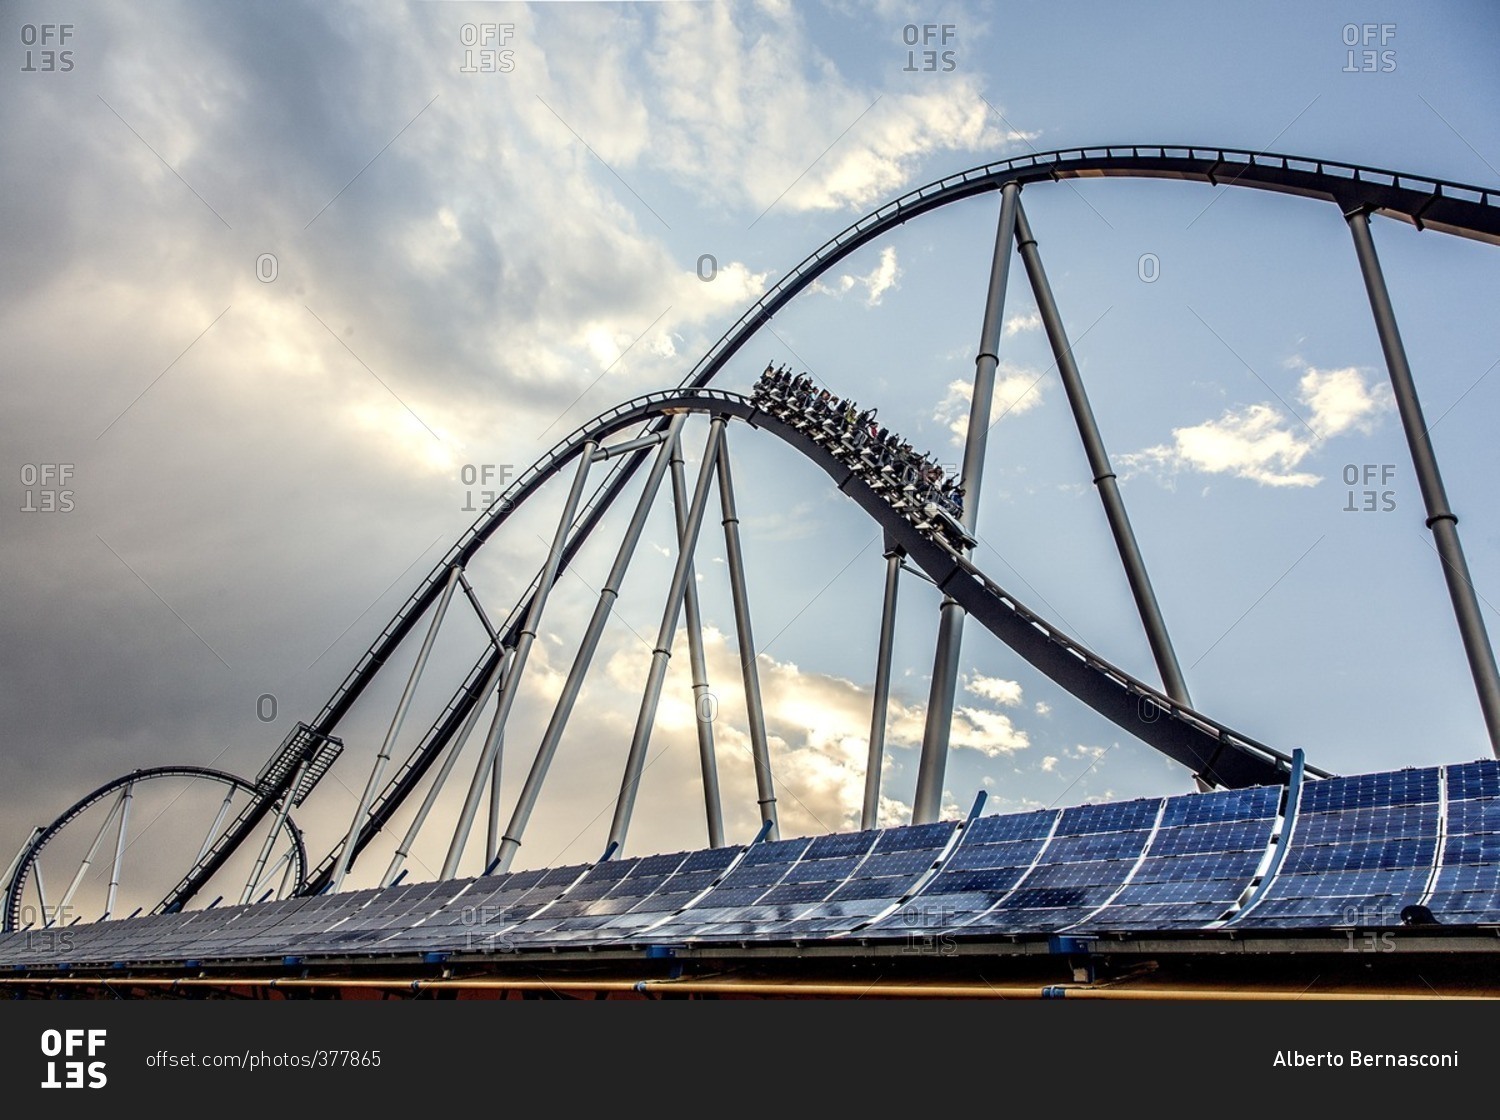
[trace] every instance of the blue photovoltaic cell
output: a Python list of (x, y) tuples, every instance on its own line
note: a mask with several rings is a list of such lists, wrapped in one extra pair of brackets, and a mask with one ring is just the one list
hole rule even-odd
[(1450, 803), (1447, 819), (1450, 833), (1500, 833), (1500, 800), (1489, 801), (1465, 800)]
[(835, 833), (816, 838), (808, 849), (804, 859), (813, 860), (821, 860), (837, 857), (857, 856), (867, 851), (882, 834), (878, 829), (852, 833)]
[(988, 844), (962, 843), (944, 864), (940, 877), (951, 872), (966, 870), (1028, 866), (1042, 849), (1043, 838)]
[(1310, 813), (1305, 817), (1298, 816), (1296, 842), (1308, 844), (1390, 839), (1435, 835), (1439, 807), (1437, 801), (1392, 807)]
[(717, 890), (729, 887), (737, 888), (755, 886), (766, 888), (783, 879), (790, 868), (788, 864), (777, 863), (753, 865), (741, 864), (726, 874)]
[(1450, 801), (1478, 798), (1493, 799), (1500, 798), (1500, 760), (1491, 759), (1447, 767), (1448, 795)]
[(901, 896), (906, 886), (913, 880), (908, 876), (856, 879), (840, 886), (831, 897), (839, 900), (850, 901), (864, 899), (886, 898), (893, 901)]
[(815, 882), (826, 883), (842, 881), (850, 876), (860, 864), (862, 856), (855, 855), (845, 857), (810, 860), (806, 859), (792, 866), (786, 877), (786, 882)]
[(1132, 884), (1156, 882), (1206, 882), (1229, 879), (1248, 885), (1261, 857), (1259, 852), (1232, 852), (1219, 854), (1202, 854), (1161, 858), (1149, 857), (1142, 862), (1132, 879)]
[(1303, 787), (1301, 811), (1311, 812), (1330, 811), (1349, 808), (1391, 806), (1417, 802), (1436, 801), (1438, 797), (1438, 768), (1427, 768), (1323, 779), (1307, 782)]
[(712, 870), (721, 870), (729, 865), (743, 849), (738, 847), (726, 847), (724, 848), (708, 849), (688, 854), (680, 870), (684, 873), (688, 872)]
[(1069, 887), (1084, 886), (1088, 887), (1105, 886), (1116, 887), (1123, 884), (1135, 861), (1124, 859), (1052, 864), (1048, 862), (1038, 867), (1026, 880), (1026, 887)]
[(1150, 829), (1162, 804), (1159, 799), (1142, 799), (1125, 802), (1081, 805), (1065, 810), (1057, 830), (1058, 837), (1077, 836), (1093, 832), (1117, 832), (1127, 830)]
[(1047, 863), (1059, 863), (1073, 861), (1119, 859), (1139, 855), (1149, 835), (1147, 831), (1130, 831), (1106, 834), (1094, 833), (1077, 836), (1061, 836), (1054, 838), (1046, 851)]
[(1441, 891), (1470, 891), (1493, 889), (1500, 877), (1500, 870), (1493, 864), (1481, 864), (1477, 865), (1444, 865), (1437, 878), (1435, 889)]
[(980, 817), (967, 827), (963, 841), (963, 846), (995, 843), (1005, 841), (1041, 840), (1048, 835), (1061, 810), (1044, 810), (1012, 815)]
[(799, 858), (811, 842), (806, 838), (794, 838), (789, 840), (767, 841), (750, 847), (739, 866), (741, 868), (763, 864), (788, 864)]
[(1435, 915), (1452, 913), (1487, 912), (1500, 909), (1500, 883), (1490, 889), (1471, 891), (1443, 891), (1435, 892), (1427, 904)]
[(1253, 821), (1166, 828), (1159, 830), (1151, 848), (1151, 857), (1217, 852), (1261, 852), (1268, 846), (1273, 819), (1265, 818)]
[(1246, 884), (1246, 879), (1207, 879), (1188, 882), (1131, 882), (1116, 895), (1108, 909), (1129, 905), (1150, 904), (1154, 905), (1212, 903), (1222, 910), (1239, 896)]
[(1316, 897), (1333, 898), (1369, 894), (1410, 894), (1408, 901), (1415, 901), (1424, 889), (1431, 869), (1417, 868), (1400, 870), (1347, 872), (1329, 872), (1306, 875), (1279, 875), (1272, 890), (1267, 895), (1268, 900), (1284, 897)]
[(542, 877), (538, 880), (537, 889), (559, 891), (570, 884), (584, 872), (588, 865), (571, 865), (551, 869), (545, 872)]
[(735, 887), (726, 885), (715, 888), (704, 899), (701, 905), (713, 907), (735, 907), (752, 904), (766, 893), (770, 886)]
[(880, 837), (876, 852), (888, 852), (909, 849), (930, 849), (935, 853), (945, 845), (952, 833), (959, 826), (953, 820), (886, 830)]
[(814, 882), (812, 883), (784, 883), (770, 889), (760, 901), (767, 904), (807, 903), (821, 900), (829, 894), (833, 884)]
[(883, 852), (877, 849), (859, 868), (858, 878), (867, 878), (900, 875), (917, 875), (929, 869), (936, 860), (937, 852), (930, 850), (902, 850)]
[(943, 873), (934, 879), (923, 891), (924, 895), (985, 891), (1002, 892), (1010, 889), (1018, 883), (1024, 871), (1020, 866), (1000, 869), (969, 870)]
[(1364, 842), (1333, 845), (1301, 846), (1294, 842), (1281, 868), (1281, 876), (1326, 871), (1372, 870), (1420, 867), (1425, 870), (1431, 869), (1437, 845), (1435, 837), (1417, 840), (1407, 839), (1369, 843)]
[(1167, 828), (1227, 821), (1274, 817), (1278, 811), (1283, 790), (1279, 785), (1246, 789), (1182, 795), (1169, 799), (1162, 820), (1162, 827)]
[(721, 876), (723, 870), (706, 870), (683, 873), (679, 872), (668, 878), (662, 889), (674, 893), (682, 893), (695, 894), (709, 887)]

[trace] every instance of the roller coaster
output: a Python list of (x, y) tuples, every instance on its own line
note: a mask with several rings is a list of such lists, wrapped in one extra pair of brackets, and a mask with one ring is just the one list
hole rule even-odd
[[(1266, 823), (1267, 862), (1243, 868), (1246, 891), (1203, 911), (1208, 928), (1261, 901), (1286, 850), (1297, 799), (1335, 776), (1298, 751), (1282, 751), (1193, 707), (1021, 200), (1021, 191), (1075, 178), (1163, 178), (1283, 193), (1335, 206), (1351, 233), (1493, 752), (1500, 753), (1500, 681), (1369, 229), (1372, 214), (1397, 219), (1420, 229), (1500, 245), (1500, 190), (1305, 157), (1192, 146), (1113, 146), (1063, 149), (990, 163), (926, 184), (864, 216), (811, 253), (743, 313), (676, 386), (622, 402), (578, 427), (534, 462), (461, 534), (386, 624), (316, 715), (294, 726), (254, 780), (202, 767), (164, 766), (127, 773), (86, 795), (26, 841), (4, 876), (3, 930), (12, 933), (124, 918), (161, 920), (229, 902), (245, 906), (338, 897), (359, 860), (386, 859), (376, 890), (396, 890), (408, 875), (408, 858), (470, 740), (480, 743), (451, 838), (437, 883), (458, 883), (480, 809), (490, 799), (482, 878), (509, 875), (654, 504), (668, 487), (678, 546), (623, 771), (603, 864), (623, 854), (674, 645), (685, 630), (698, 711), (708, 694), (694, 555), (715, 490), (721, 517), (762, 844), (779, 842), (776, 779), (768, 741), (730, 453), (731, 440), (769, 437), (819, 470), (878, 527), (885, 540), (886, 571), (860, 836), (877, 830), (897, 587), (901, 573), (916, 570), (943, 595), (911, 828), (952, 827), (929, 855), (947, 861), (966, 823), (939, 820), (964, 621), (969, 617), (1082, 703), (1191, 773), (1203, 797), (1276, 788), (1254, 819)], [(999, 215), (960, 483), (965, 498), (960, 511), (910, 499), (852, 439), (779, 392), (734, 393), (712, 382), (790, 300), (850, 254), (902, 225), (955, 202), (999, 193)], [(1022, 260), (1160, 678), (1156, 684), (1125, 671), (1026, 605), (975, 563), (972, 553), (1012, 252)], [(499, 820), (500, 751), (557, 580), (614, 509), (632, 508), (597, 598), (505, 826)], [(346, 833), (314, 862), (293, 816), (341, 761), (347, 773), (356, 756), (339, 736), (346, 717), (378, 681), (402, 693), (366, 774)], [(123, 873), (132, 800), (152, 786), (176, 782), (212, 790), (213, 818), (195, 852), (179, 847), (152, 855), (151, 870), (170, 885), (131, 895)], [(476, 556), (566, 484), (545, 561), (496, 623), (468, 575)], [(466, 598), (487, 639), (438, 715), (402, 756), (402, 731), (444, 620), (459, 597)], [(744, 853), (726, 840), (711, 719), (696, 726), (708, 851), (724, 853), (724, 871)], [(62, 836), (85, 853), (60, 896), (48, 897), (43, 866)], [(683, 447), (691, 421), (706, 426), (696, 479), (689, 481)], [(1421, 795), (1441, 810), (1467, 796), (1441, 776)], [(104, 896), (99, 913), (72, 920), (73, 902), (88, 881)], [(1147, 848), (1176, 811), (1161, 801)], [(1423, 898), (1434, 897), (1442, 857), (1427, 855), (1433, 873)], [(412, 663), (404, 682), (395, 677), (403, 654)], [(112, 831), (113, 862), (98, 858)], [(487, 733), (475, 736), (484, 711), (491, 712)], [(407, 829), (392, 842), (399, 813)], [(843, 934), (874, 920), (868, 912)]]

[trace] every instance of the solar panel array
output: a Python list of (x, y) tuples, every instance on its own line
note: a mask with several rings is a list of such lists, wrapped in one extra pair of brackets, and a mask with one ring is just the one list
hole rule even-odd
[(1398, 925), (1402, 909), (1422, 898), (1434, 868), (1440, 815), (1440, 770), (1431, 768), (1326, 779), (1305, 784), (1291, 831), (1290, 842), (1280, 868), (1269, 888), (1235, 923), (1240, 928), (1284, 928)]
[(1428, 892), (1421, 901), (1443, 923), (1500, 923), (1500, 768), (1483, 761), (1446, 768), (1445, 807), (1440, 860)]
[(399, 956), (694, 944), (805, 944), (853, 939), (920, 946), (943, 939), (1233, 928), (1275, 930), (1399, 925), (1404, 908), (1421, 903), (1444, 925), (1500, 925), (1500, 761), (1308, 781), (1290, 814), (1286, 789), (1278, 786), (1134, 800), (639, 857), (56, 928), (0, 936), (0, 967), (97, 966)]

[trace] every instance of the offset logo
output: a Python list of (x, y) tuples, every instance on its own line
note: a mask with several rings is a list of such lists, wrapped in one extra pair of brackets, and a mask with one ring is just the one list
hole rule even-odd
[(57, 1089), (103, 1088), (107, 1083), (106, 1062), (98, 1057), (106, 1043), (106, 1029), (70, 1029), (63, 1031), (49, 1029), (41, 1032), (41, 1053), (47, 1058), (45, 1079), (40, 1083), (42, 1088)]

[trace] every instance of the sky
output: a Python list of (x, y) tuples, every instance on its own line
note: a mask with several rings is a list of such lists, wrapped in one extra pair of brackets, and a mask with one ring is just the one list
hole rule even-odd
[[(406, 597), (499, 488), (579, 425), (625, 399), (676, 384), (743, 311), (818, 246), (880, 204), (924, 183), (997, 159), (1077, 145), (1191, 143), (1337, 160), (1483, 186), (1500, 186), (1499, 12), (1453, 1), (1335, 5), (1035, 3), (27, 4), (0, 8), (0, 243), (1, 447), (10, 497), (1, 507), (0, 858), (92, 789), (143, 766), (209, 766), (251, 779), (297, 720), (311, 720)], [(1036, 184), (1022, 196), (1196, 707), (1256, 739), (1342, 774), (1491, 756), (1349, 237), (1333, 205), (1242, 188), (1116, 178)], [(729, 433), (783, 836), (858, 827), (883, 577), (880, 532), (826, 477), (773, 438), (735, 424)], [(715, 382), (745, 392), (768, 361), (807, 370), (949, 465), (959, 463), (998, 209), (994, 193), (926, 215), (863, 247), (775, 316)], [(1021, 266), (1013, 262), (975, 561), (1021, 601), (1137, 677), (1158, 681)], [(1376, 218), (1373, 231), (1487, 625), (1500, 630), (1500, 527), (1491, 492), (1500, 397), (1497, 248)], [(964, 813), (983, 790), (989, 812), (1189, 792), (1192, 776), (1093, 713), (972, 622), (966, 629), (944, 811)], [(670, 507), (657, 503), (516, 866), (585, 862), (602, 850), (674, 557)], [(624, 525), (613, 514), (554, 592), (505, 732), (500, 809), (507, 818)], [(625, 853), (698, 848), (707, 844), (684, 637), (679, 634)], [(728, 840), (748, 842), (758, 821), (717, 507), (712, 504), (696, 559)], [(938, 593), (914, 575), (902, 581), (880, 821), (909, 821), (937, 621)], [(413, 639), (339, 727), (345, 754), (297, 815), (315, 862), (347, 831), (415, 658)], [(176, 878), (223, 795), (220, 786), (161, 779), (132, 804), (124, 896), (146, 900), (153, 875)], [(491, 616), (502, 618), (541, 563), (568, 483), (550, 483), (478, 557), (469, 577)], [(400, 763), (483, 648), (480, 624), (462, 599), (445, 619), (386, 773)], [(108, 799), (68, 826), (50, 882), (65, 881), (96, 835), (103, 837), (77, 913), (96, 917), (109, 863)], [(436, 876), (474, 763), (471, 743), (408, 862), (412, 879)], [(413, 803), (349, 882), (376, 882)], [(707, 429), (686, 427), (687, 474), (694, 478)], [(479, 836), (460, 865), (471, 875), (485, 864)]]

